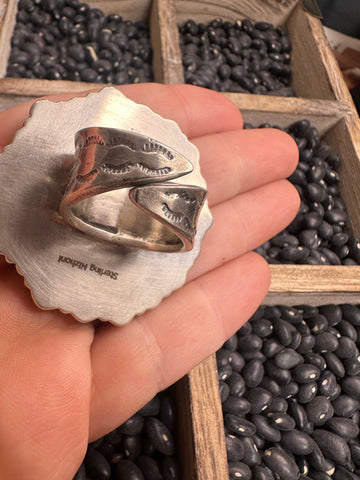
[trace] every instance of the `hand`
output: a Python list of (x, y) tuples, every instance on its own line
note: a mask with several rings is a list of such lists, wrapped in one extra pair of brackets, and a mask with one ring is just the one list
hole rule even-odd
[[(174, 382), (214, 351), (248, 319), (263, 299), (269, 286), (270, 276), (268, 264), (252, 250), (285, 227), (296, 214), (300, 202), (295, 190), (285, 179), (296, 168), (297, 147), (291, 138), (279, 130), (242, 130), (242, 119), (238, 109), (221, 94), (189, 86), (143, 85), (120, 87), (123, 93), (137, 102), (146, 104), (162, 116), (175, 120), (200, 151), (202, 172), (208, 184), (208, 199), (215, 222), (203, 240), (201, 254), (190, 271), (185, 285), (166, 299), (157, 307), (136, 318), (125, 326), (82, 324), (56, 310), (41, 311), (37, 308), (16, 269), (0, 256), (0, 478), (23, 480), (71, 480), (85, 455), (87, 443), (114, 429), (140, 408), (158, 392)], [(0, 113), (0, 146), (8, 144), (29, 114), (30, 102)], [(63, 95), (52, 100), (72, 97)]]

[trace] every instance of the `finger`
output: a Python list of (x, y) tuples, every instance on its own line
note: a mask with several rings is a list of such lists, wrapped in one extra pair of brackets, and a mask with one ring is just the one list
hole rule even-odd
[(290, 176), (296, 167), (298, 160), (298, 148), (294, 140), (288, 134), (276, 129), (262, 129), (246, 130), (238, 129), (233, 131), (228, 131), (209, 136), (204, 136), (193, 140), (200, 152), (202, 172), (207, 182), (208, 188), (208, 199), (210, 204), (216, 204), (234, 196), (241, 192), (247, 191), (264, 184)]
[(299, 196), (295, 188), (287, 180), (281, 180), (265, 185), (249, 192), (239, 195), (212, 208), (213, 220), (213, 225), (206, 234), (201, 245), (201, 254), (190, 271), (187, 277), (189, 281), (257, 247), (286, 227), (296, 215), (300, 202)]
[(90, 388), (91, 384), (89, 348), (93, 337), (93, 326), (80, 324), (57, 311), (41, 311), (34, 305), (29, 292), (24, 286), (23, 280), (12, 266), (0, 280), (0, 383), (1, 387), (0, 404), (0, 477), (5, 479), (21, 479), (50, 478), (57, 480), (74, 477), (74, 462), (81, 462), (86, 450), (87, 441)]
[[(207, 89), (186, 85), (139, 84), (118, 87), (124, 94), (136, 102), (147, 105), (153, 110), (164, 117), (176, 121), (184, 133), (190, 138), (242, 127), (242, 117), (237, 107), (228, 99), (219, 93)], [(23, 126), (24, 121), (28, 118), (30, 109), (35, 100), (31, 100), (0, 113), (0, 146), (5, 146), (11, 142), (16, 131)], [(67, 100), (73, 97), (85, 96), (88, 92), (70, 93), (45, 97), (53, 101)]]
[(159, 391), (176, 381), (204, 358), (214, 351), (249, 318), (263, 298), (269, 285), (270, 277), (268, 265), (262, 258), (253, 253), (249, 253), (191, 282), (167, 298), (155, 309), (148, 312), (121, 328), (108, 325), (101, 328), (95, 337), (91, 350), (93, 373), (93, 392), (90, 409), (90, 439), (94, 439), (113, 429), (135, 412)]

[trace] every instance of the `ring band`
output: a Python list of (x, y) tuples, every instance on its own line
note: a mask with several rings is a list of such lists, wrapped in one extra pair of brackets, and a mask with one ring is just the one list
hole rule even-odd
[(193, 247), (198, 217), (207, 193), (206, 190), (196, 185), (173, 183), (169, 181), (191, 173), (193, 169), (191, 162), (178, 152), (159, 142), (135, 132), (102, 127), (88, 127), (77, 132), (75, 138), (75, 161), (67, 188), (59, 207), (60, 215), (67, 224), (85, 233), (114, 244), (162, 252), (190, 251)]

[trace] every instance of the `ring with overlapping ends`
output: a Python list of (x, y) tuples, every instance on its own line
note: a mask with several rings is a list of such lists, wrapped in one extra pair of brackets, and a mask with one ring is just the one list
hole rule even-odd
[(65, 222), (72, 227), (98, 239), (127, 247), (163, 252), (173, 252), (190, 251), (193, 247), (196, 231), (197, 221), (207, 193), (205, 189), (198, 186), (172, 182), (170, 181), (191, 173), (193, 166), (191, 162), (178, 152), (162, 143), (134, 131), (100, 127), (90, 127), (79, 130), (75, 136), (75, 161), (66, 191), (59, 207), (60, 214)]

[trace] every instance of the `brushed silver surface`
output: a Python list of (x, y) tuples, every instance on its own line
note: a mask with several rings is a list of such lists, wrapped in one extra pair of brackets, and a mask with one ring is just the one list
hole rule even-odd
[[(26, 285), (31, 289), (34, 300), (42, 308), (57, 308), (72, 315), (80, 321), (87, 322), (98, 318), (119, 325), (127, 323), (136, 315), (156, 306), (162, 299), (183, 284), (187, 273), (199, 254), (201, 240), (213, 221), (206, 201), (201, 211), (193, 249), (188, 252), (170, 253), (156, 252), (124, 247), (95, 239), (64, 224), (58, 212), (59, 206), (70, 178), (74, 160), (75, 147), (74, 140), (76, 132), (87, 127), (102, 127), (133, 131), (153, 138), (177, 151), (193, 164), (193, 172), (171, 182), (198, 186), (206, 190), (206, 184), (200, 172), (199, 155), (195, 146), (188, 141), (174, 121), (164, 119), (145, 106), (137, 104), (126, 97), (113, 87), (107, 87), (99, 92), (65, 102), (54, 102), (43, 100), (36, 102), (24, 127), (17, 133), (13, 142), (0, 156), (0, 189), (2, 198), (0, 204), (0, 251), (6, 256), (7, 260), (16, 264), (19, 271), (25, 278)], [(104, 217), (119, 209), (122, 192), (112, 191), (104, 194)]]

